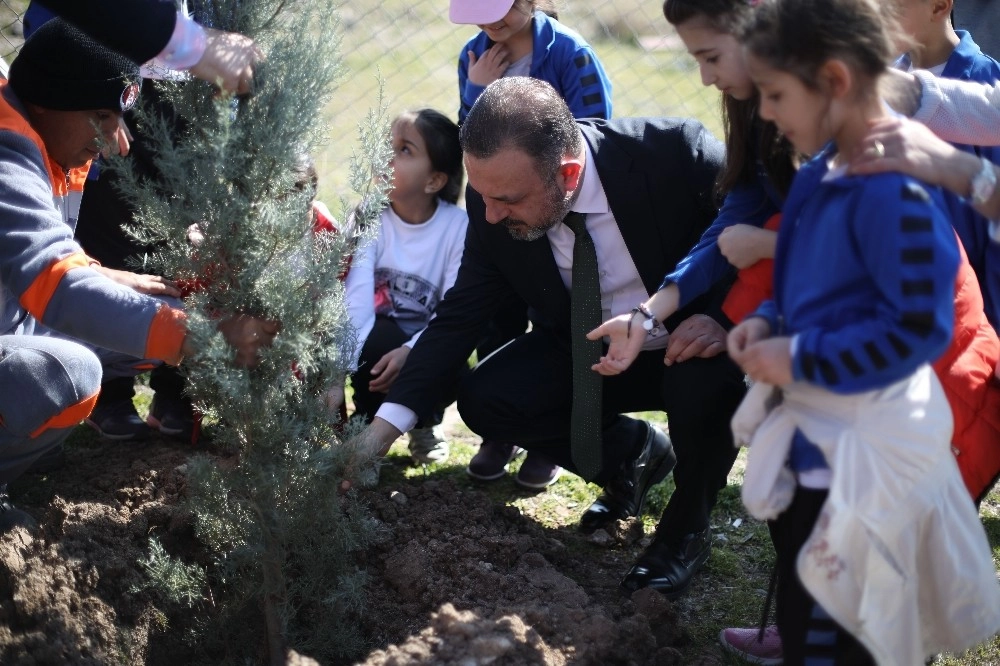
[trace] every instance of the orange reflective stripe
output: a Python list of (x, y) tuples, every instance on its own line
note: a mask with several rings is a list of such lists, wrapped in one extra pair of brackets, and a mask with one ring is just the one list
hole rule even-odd
[(40, 272), (31, 285), (25, 290), (20, 299), (20, 303), (36, 320), (43, 321), (43, 314), (51, 298), (68, 271), (77, 268), (89, 267), (91, 261), (84, 253), (74, 253), (62, 259), (53, 261), (47, 268)]
[(181, 361), (181, 349), (186, 332), (186, 315), (182, 310), (171, 308), (164, 304), (158, 310), (151, 323), (147, 340), (145, 358), (160, 359), (174, 365)]
[(85, 166), (72, 169), (68, 172), (69, 184), (69, 191), (83, 192), (91, 163), (89, 161)]
[[(0, 94), (0, 130), (9, 130), (24, 136), (31, 140), (36, 146), (46, 163), (46, 167), (53, 190), (53, 194), (57, 196), (63, 195), (67, 192), (66, 183), (66, 172), (49, 155), (42, 139), (30, 125), (26, 118), (12, 106)], [(82, 168), (85, 174), (89, 167), (89, 163)], [(0, 89), (5, 86), (7, 82), (1, 82)]]
[(45, 424), (30, 434), (31, 438), (35, 438), (44, 432), (50, 429), (58, 429), (72, 427), (78, 424), (91, 414), (100, 392), (99, 390), (91, 396), (68, 407), (48, 420)]

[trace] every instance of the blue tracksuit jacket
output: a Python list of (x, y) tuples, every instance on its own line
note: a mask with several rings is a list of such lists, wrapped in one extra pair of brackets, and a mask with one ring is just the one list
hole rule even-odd
[[(774, 300), (764, 302), (754, 315), (767, 318), (775, 335), (797, 336), (792, 363), (793, 377), (841, 393), (868, 391), (893, 384), (939, 356), (951, 342), (954, 314), (954, 285), (959, 259), (955, 235), (939, 192), (899, 173), (824, 179), (831, 150), (825, 150), (799, 170), (788, 196), (778, 239), (774, 281)], [(801, 470), (825, 465), (818, 450), (799, 435), (793, 445), (792, 466)]]
[[(549, 82), (565, 100), (574, 116), (579, 119), (592, 117), (610, 119), (612, 111), (611, 95), (613, 86), (591, 46), (577, 33), (540, 11), (535, 11), (533, 18), (533, 51), (529, 76)], [(469, 58), (467, 52), (472, 51), (478, 58), (494, 44), (485, 32), (481, 32), (464, 46), (459, 55), (458, 73), (460, 104), (458, 117), (461, 124), (484, 88), (468, 81)]]

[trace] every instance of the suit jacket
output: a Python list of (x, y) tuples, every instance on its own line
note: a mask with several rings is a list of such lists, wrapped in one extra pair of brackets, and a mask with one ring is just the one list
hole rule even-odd
[[(724, 146), (697, 121), (670, 118), (580, 121), (580, 127), (597, 163), (586, 165), (588, 178), (595, 168), (633, 261), (649, 294), (656, 292), (665, 276), (693, 246), (718, 214), (713, 187), (725, 157)], [(531, 242), (513, 239), (502, 225), (486, 223), (482, 198), (470, 188), (467, 198), (469, 221), (463, 258), (456, 281), (439, 305), (434, 318), (413, 349), (387, 397), (387, 402), (398, 403), (420, 414), (428, 412), (439, 397), (439, 389), (461, 363), (465, 363), (498, 306), (514, 292), (532, 308), (535, 326), (548, 326), (569, 343), (570, 296), (559, 274), (547, 236)], [(685, 307), (667, 322), (668, 329), (694, 313), (704, 311), (719, 294), (708, 294)]]

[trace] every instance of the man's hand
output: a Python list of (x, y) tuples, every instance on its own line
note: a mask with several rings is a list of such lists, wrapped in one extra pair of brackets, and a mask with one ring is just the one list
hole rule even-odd
[[(586, 335), (589, 340), (599, 340), (605, 336), (609, 336), (609, 345), (607, 353), (600, 358), (599, 362), (593, 365), (591, 369), (602, 375), (609, 376), (616, 375), (628, 369), (640, 352), (643, 344), (647, 337), (647, 333), (641, 324), (643, 317), (628, 313), (612, 318)], [(633, 319), (639, 320), (632, 322), (630, 334), (629, 332), (629, 322)]]
[(696, 314), (685, 320), (670, 333), (670, 338), (664, 357), (664, 364), (669, 366), (676, 362), (682, 362), (694, 357), (703, 358), (710, 358), (726, 350), (726, 331), (719, 323), (707, 315)]
[(386, 353), (372, 368), (370, 373), (374, 378), (369, 384), (369, 389), (374, 392), (387, 393), (403, 366), (410, 351), (409, 347), (401, 346)]
[(259, 352), (262, 347), (270, 347), (281, 327), (279, 322), (271, 320), (265, 320), (245, 315), (237, 315), (224, 320), (218, 325), (218, 329), (230, 345), (236, 349), (235, 363), (240, 366), (253, 367), (259, 363)]
[(179, 298), (181, 293), (175, 282), (159, 276), (142, 274), (108, 268), (96, 264), (91, 267), (98, 272), (117, 283), (130, 288), (140, 293), (156, 296), (169, 296)]
[(357, 472), (353, 467), (358, 464), (362, 464), (373, 457), (380, 458), (384, 457), (395, 440), (402, 435), (401, 431), (387, 421), (376, 416), (368, 426), (358, 435), (345, 442), (345, 446), (352, 450), (352, 461), (345, 472), (346, 476), (339, 489), (341, 493), (347, 492), (353, 486)]
[(339, 411), (345, 400), (345, 377), (340, 377), (331, 384), (323, 396), (323, 401), (331, 416), (335, 417), (339, 417)]
[(252, 92), (254, 69), (255, 65), (264, 58), (262, 51), (252, 39), (240, 34), (205, 28), (206, 36), (206, 49), (201, 59), (189, 70), (193, 76), (204, 80), (217, 86), (226, 92), (233, 92), (240, 95)]
[(485, 87), (502, 77), (510, 63), (508, 62), (509, 50), (504, 44), (496, 43), (477, 59), (473, 51), (468, 51), (469, 62), (468, 75), (468, 80), (474, 84)]

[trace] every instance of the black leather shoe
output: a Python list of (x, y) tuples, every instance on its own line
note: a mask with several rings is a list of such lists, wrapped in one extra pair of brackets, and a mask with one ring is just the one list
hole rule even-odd
[(704, 530), (686, 535), (679, 542), (669, 543), (659, 540), (654, 540), (622, 580), (620, 586), (621, 591), (626, 595), (630, 595), (637, 590), (648, 587), (659, 591), (669, 599), (673, 599), (681, 595), (689, 586), (694, 576), (710, 557), (712, 540), (710, 527)]
[(648, 431), (646, 440), (642, 450), (638, 457), (623, 464), (619, 475), (606, 485), (602, 493), (580, 518), (579, 530), (585, 534), (589, 534), (614, 522), (640, 513), (648, 490), (654, 485), (664, 480), (676, 465), (676, 457), (669, 438), (657, 428), (647, 424)]

